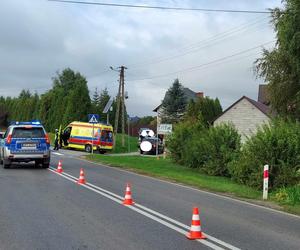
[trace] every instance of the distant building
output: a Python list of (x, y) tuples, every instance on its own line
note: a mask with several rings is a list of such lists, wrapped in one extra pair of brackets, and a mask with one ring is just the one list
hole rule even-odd
[(241, 141), (244, 142), (248, 139), (246, 138), (255, 134), (258, 128), (265, 124), (269, 123), (270, 119), (275, 115), (271, 110), (270, 106), (263, 103), (269, 103), (263, 95), (266, 94), (265, 91), (266, 89), (260, 85), (259, 98), (258, 98), (261, 102), (253, 100), (248, 97), (244, 96), (242, 97), (225, 110), (219, 117), (214, 120), (214, 127), (223, 123), (229, 123), (233, 124), (241, 136)]
[[(187, 101), (188, 101), (192, 99), (195, 101), (196, 99), (200, 97), (204, 97), (204, 93), (202, 92), (195, 92), (188, 88), (183, 88), (183, 91), (186, 97)], [(162, 110), (161, 106), (163, 105), (161, 103), (160, 105), (156, 107), (153, 111), (153, 112), (157, 112), (157, 124), (159, 125), (161, 122)]]

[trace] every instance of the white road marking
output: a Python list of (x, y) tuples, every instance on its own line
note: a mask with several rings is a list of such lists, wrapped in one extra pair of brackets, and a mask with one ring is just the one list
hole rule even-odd
[(240, 203), (258, 208), (260, 208), (271, 211), (275, 213), (277, 213), (293, 217), (300, 219), (300, 216), (293, 214), (292, 214), (278, 210), (264, 206), (256, 204), (254, 204), (244, 200), (241, 200), (223, 195), (214, 193), (207, 191), (202, 190), (191, 187), (185, 185), (172, 182), (145, 175), (133, 172), (115, 167), (108, 166), (104, 164), (90, 161), (85, 159), (80, 158), (76, 158), (82, 161), (84, 161), (103, 167), (112, 169), (130, 174), (139, 176), (157, 181), (170, 184), (176, 186), (195, 191), (203, 193), (220, 198), (226, 199), (232, 201)]
[[(139, 204), (135, 204), (135, 206), (126, 206), (126, 207), (135, 211), (145, 216), (166, 226), (182, 234), (186, 235), (187, 231), (182, 229), (183, 228), (188, 229), (189, 231), (190, 227), (182, 223), (148, 208), (143, 206)], [(123, 202), (123, 197), (97, 186), (90, 183), (85, 184), (87, 185), (80, 185), (101, 195), (110, 199), (120, 204)], [(239, 249), (227, 243), (205, 233), (204, 233), (210, 241), (214, 241), (218, 244), (223, 246), (229, 249), (235, 250), (239, 250)], [(54, 168), (51, 167), (49, 170), (75, 183), (77, 182), (77, 178), (69, 174), (64, 172), (61, 174), (57, 173)], [(213, 249), (218, 250), (224, 249), (208, 241), (204, 240), (196, 240), (199, 242)], [(175, 226), (176, 225), (181, 226), (182, 228)], [(161, 219), (169, 221), (167, 222)], [(170, 222), (174, 224), (170, 224)]]
[(65, 155), (57, 152), (52, 152), (52, 154), (59, 155), (60, 156), (62, 156)]

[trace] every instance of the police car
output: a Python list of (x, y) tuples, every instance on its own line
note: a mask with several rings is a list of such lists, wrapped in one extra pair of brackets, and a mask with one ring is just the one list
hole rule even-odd
[(50, 161), (50, 139), (41, 123), (38, 121), (32, 121), (30, 122), (15, 122), (10, 125), (7, 130), (5, 134), (1, 136), (0, 141), (0, 162), (4, 168), (9, 168), (13, 162), (35, 162), (35, 166), (37, 167), (41, 165), (44, 168), (48, 168)]

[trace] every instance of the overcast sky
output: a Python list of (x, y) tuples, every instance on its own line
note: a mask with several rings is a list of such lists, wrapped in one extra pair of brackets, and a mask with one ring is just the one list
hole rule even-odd
[[(273, 47), (274, 43), (265, 44), (275, 39), (268, 14), (251, 14), (208, 12), (188, 12), (119, 8), (51, 2), (44, 0), (1, 0), (0, 9), (0, 95), (16, 97), (23, 88), (43, 93), (52, 87), (51, 79), (56, 73), (67, 67), (79, 72), (87, 78), (91, 95), (96, 87), (100, 90), (106, 87), (112, 96), (117, 95), (118, 81), (118, 73), (110, 70), (109, 66), (117, 67), (123, 65), (127, 66), (125, 87), (130, 98), (126, 100), (128, 113), (132, 116), (156, 115), (151, 111), (161, 103), (166, 91), (177, 77), (184, 86), (196, 92), (203, 91), (206, 96), (219, 98), (224, 109), (244, 95), (257, 100), (258, 84), (263, 83), (262, 79), (256, 79), (253, 70), (253, 62), (260, 56), (261, 48), (254, 49), (226, 60), (217, 60), (264, 44), (265, 49)], [(94, 0), (99, 2), (172, 6), (200, 8), (252, 10), (263, 10), (281, 6), (281, 0), (163, 0), (157, 1), (109, 0)]]

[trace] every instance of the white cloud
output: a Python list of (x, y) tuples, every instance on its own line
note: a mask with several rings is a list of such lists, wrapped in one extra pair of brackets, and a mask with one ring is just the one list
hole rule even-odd
[[(259, 81), (255, 79), (250, 69), (256, 56), (251, 52), (245, 55), (250, 57), (207, 67), (199, 68), (199, 70), (171, 75), (167, 77), (134, 82), (129, 80), (146, 78), (200, 65), (257, 45), (273, 39), (274, 35), (267, 19), (245, 29), (234, 33), (230, 36), (203, 42), (214, 35), (262, 18), (264, 15), (217, 13), (160, 11), (65, 4), (38, 0), (27, 1), (5, 0), (1, 2), (0, 17), (0, 95), (18, 95), (22, 88), (28, 88), (42, 93), (51, 87), (51, 79), (57, 71), (69, 66), (86, 76), (89, 82), (90, 91), (107, 87), (112, 95), (117, 94), (117, 72), (106, 72), (110, 66), (128, 65), (126, 88), (129, 93), (127, 108), (130, 115), (149, 115), (161, 101), (166, 91), (177, 76), (185, 86), (195, 91), (204, 91), (206, 95), (219, 98), (225, 108), (243, 94), (255, 98)], [(166, 0), (162, 1), (150, 1), (154, 5), (167, 5), (206, 8), (264, 10), (269, 7), (280, 6), (280, 0), (254, 1), (227, 0), (195, 1), (190, 0), (180, 1)], [(151, 63), (160, 59), (186, 52), (188, 44), (199, 50), (184, 56), (161, 62)], [(142, 3), (134, 0), (125, 3)]]

